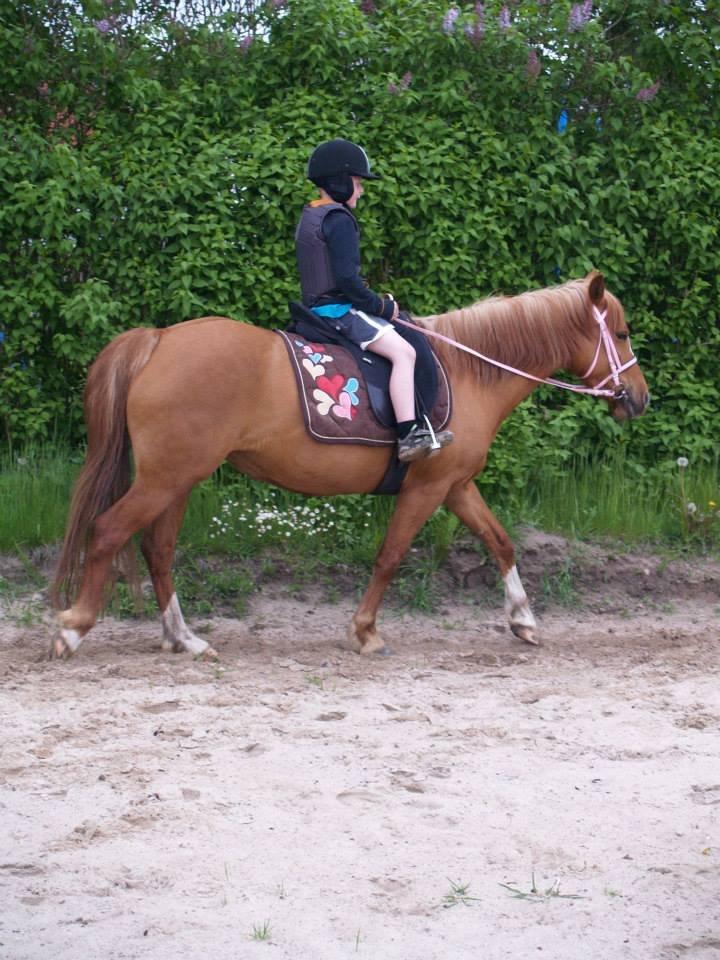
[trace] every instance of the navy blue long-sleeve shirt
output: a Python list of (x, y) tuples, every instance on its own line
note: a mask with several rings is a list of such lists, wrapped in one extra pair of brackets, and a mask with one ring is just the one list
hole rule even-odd
[(394, 303), (392, 299), (382, 297), (370, 289), (360, 272), (361, 263), (360, 258), (359, 233), (355, 221), (341, 210), (330, 212), (323, 222), (322, 229), (327, 247), (333, 274), (338, 290), (349, 302), (355, 308), (388, 320), (392, 318), (394, 310)]

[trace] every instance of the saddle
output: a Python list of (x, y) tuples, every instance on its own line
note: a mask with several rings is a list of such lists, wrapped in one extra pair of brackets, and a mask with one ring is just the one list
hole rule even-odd
[[(389, 396), (390, 361), (362, 349), (348, 340), (329, 323), (299, 303), (290, 303), (291, 323), (285, 331), (276, 330), (284, 339), (298, 384), (306, 429), (315, 440), (331, 443), (351, 443), (392, 447), (393, 454), (385, 476), (374, 493), (398, 493), (409, 465), (400, 463), (395, 454), (396, 438), (396, 422)], [(442, 429), (450, 419), (451, 397), (447, 376), (425, 337), (418, 331), (403, 326), (395, 328), (416, 350), (415, 384), (417, 414), (428, 416), (434, 430)]]

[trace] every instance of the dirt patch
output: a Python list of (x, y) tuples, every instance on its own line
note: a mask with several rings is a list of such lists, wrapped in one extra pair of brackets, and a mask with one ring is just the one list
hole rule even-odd
[(2, 834), (0, 849), (0, 956), (18, 960), (102, 958), (271, 957), (313, 960), (358, 957), (389, 960), (538, 956), (657, 960), (718, 958), (720, 950), (718, 815), (720, 811), (719, 565), (619, 552), (528, 532), (522, 545), (521, 572), (541, 623), (542, 647), (525, 647), (507, 631), (495, 574), (470, 545), (458, 545), (439, 575), (444, 600), (433, 615), (407, 612), (391, 600), (381, 622), (393, 656), (365, 659), (338, 646), (354, 606), (349, 598), (332, 605), (308, 587), (299, 600), (284, 582), (264, 583), (243, 619), (195, 617), (193, 623), (221, 653), (220, 665), (160, 653), (157, 622), (104, 619), (69, 664), (46, 662), (49, 628), (33, 615), (20, 622), (18, 600), (7, 601), (0, 627)]

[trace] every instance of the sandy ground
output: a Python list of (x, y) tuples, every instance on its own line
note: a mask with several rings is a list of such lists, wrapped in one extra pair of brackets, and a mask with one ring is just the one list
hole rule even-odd
[[(637, 558), (627, 558), (610, 591), (576, 598), (571, 607), (548, 606), (541, 615), (543, 645), (532, 649), (510, 636), (495, 596), (491, 606), (471, 602), (473, 568), (464, 571), (463, 599), (430, 616), (385, 608), (382, 625), (393, 656), (365, 659), (336, 645), (353, 610), (351, 601), (332, 604), (268, 589), (255, 596), (245, 619), (195, 619), (222, 656), (218, 666), (160, 652), (157, 623), (103, 620), (72, 662), (59, 664), (43, 660), (50, 634), (41, 622), (23, 626), (11, 611), (0, 624), (0, 710), (1, 714), (0, 957), (25, 960), (248, 958), (426, 960), (538, 957), (652, 960), (716, 960), (720, 955), (720, 809), (719, 568), (695, 570), (690, 590)], [(641, 598), (627, 571), (646, 581)]]

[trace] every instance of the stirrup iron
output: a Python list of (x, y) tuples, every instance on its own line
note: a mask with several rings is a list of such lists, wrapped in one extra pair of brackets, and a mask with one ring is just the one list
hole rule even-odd
[(427, 415), (423, 415), (423, 419), (426, 425), (432, 439), (432, 443), (429, 449), (432, 450), (436, 450), (441, 449), (441, 445), (437, 439), (437, 438), (430, 421)]

